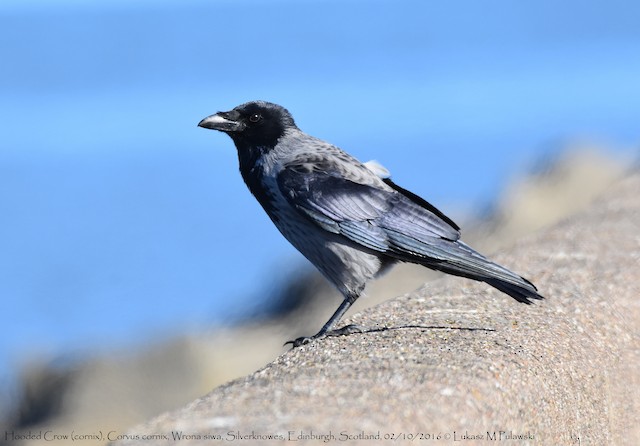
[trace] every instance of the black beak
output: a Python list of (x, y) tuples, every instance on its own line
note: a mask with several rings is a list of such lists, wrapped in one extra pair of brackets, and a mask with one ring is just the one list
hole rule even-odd
[(234, 120), (229, 118), (229, 112), (219, 112), (201, 120), (198, 124), (199, 127), (226, 132), (236, 132), (240, 131), (244, 129), (244, 124), (240, 122)]

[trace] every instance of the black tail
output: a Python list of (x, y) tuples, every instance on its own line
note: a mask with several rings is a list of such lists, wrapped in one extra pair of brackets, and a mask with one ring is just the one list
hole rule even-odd
[(537, 288), (529, 281), (521, 277), (522, 281), (524, 281), (525, 285), (518, 285), (496, 279), (481, 279), (486, 283), (503, 292), (510, 296), (519, 302), (527, 304), (531, 304), (533, 302), (528, 299), (543, 299), (544, 297), (538, 293)]
[(423, 257), (414, 255), (399, 257), (403, 260), (421, 264), (429, 268), (441, 271), (450, 274), (484, 282), (505, 293), (521, 303), (532, 304), (531, 299), (539, 300), (544, 298), (530, 281), (491, 261), (461, 241), (452, 242), (448, 241), (437, 251), (438, 257)]
[[(493, 276), (485, 270), (481, 271), (473, 270), (446, 262), (441, 262), (434, 264), (423, 264), (428, 267), (434, 269), (450, 274), (484, 282), (522, 303), (529, 304), (533, 303), (530, 299), (539, 300), (545, 298), (537, 292), (537, 288), (529, 281), (494, 263), (490, 262), (492, 267), (501, 269), (500, 278)], [(511, 275), (506, 279), (502, 279), (507, 271)]]

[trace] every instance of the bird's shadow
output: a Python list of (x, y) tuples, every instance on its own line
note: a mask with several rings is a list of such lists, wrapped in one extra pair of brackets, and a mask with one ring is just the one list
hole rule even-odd
[(466, 327), (446, 326), (437, 326), (415, 325), (400, 325), (402, 326), (383, 327), (379, 327), (371, 328), (361, 327), (360, 334), (373, 333), (378, 333), (390, 331), (410, 329), (431, 330), (449, 330), (472, 331), (476, 331), (495, 332), (497, 329), (489, 328)]
[[(329, 331), (320, 337), (336, 337), (349, 336), (357, 334), (380, 333), (395, 330), (413, 329), (428, 330), (448, 330), (471, 331), (477, 331), (494, 332), (497, 330), (490, 328), (462, 327), (448, 326), (442, 326), (410, 325), (405, 325), (390, 327), (381, 327), (369, 328), (354, 324), (350, 324), (340, 328)], [(284, 345), (291, 344), (293, 348), (307, 343), (319, 337), (317, 334), (316, 336), (308, 338), (299, 338), (296, 340), (286, 342)], [(300, 344), (297, 342), (302, 340)]]

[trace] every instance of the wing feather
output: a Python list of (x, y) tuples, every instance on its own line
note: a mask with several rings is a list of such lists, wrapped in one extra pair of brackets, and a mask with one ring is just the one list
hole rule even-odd
[(530, 282), (505, 268), (492, 262), (459, 240), (459, 228), (454, 222), (432, 205), (416, 195), (398, 186), (388, 178), (382, 178), (379, 170), (359, 164), (353, 159), (325, 159), (318, 163), (293, 164), (284, 168), (277, 176), (278, 187), (291, 206), (323, 230), (339, 235), (367, 249), (385, 253), (397, 259), (416, 263), (452, 274), (486, 282), (521, 302), (530, 303), (529, 299), (543, 298)]
[(307, 170), (298, 165), (284, 167), (277, 179), (280, 190), (292, 206), (323, 229), (333, 233), (340, 234), (352, 241), (370, 249), (382, 252), (399, 252), (440, 258), (430, 247), (435, 240), (442, 239), (453, 241), (459, 238), (458, 228), (423, 205), (424, 200), (417, 202), (396, 189), (384, 186), (376, 187), (370, 184), (362, 184), (343, 177), (332, 175), (330, 169), (319, 169)]

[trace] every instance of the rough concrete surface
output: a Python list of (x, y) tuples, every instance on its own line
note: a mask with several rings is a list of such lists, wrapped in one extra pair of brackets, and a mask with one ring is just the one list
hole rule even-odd
[[(141, 439), (116, 441), (119, 446), (138, 444), (175, 444), (174, 435), (188, 435), (180, 441), (192, 445), (238, 442), (242, 444), (274, 444), (308, 438), (296, 444), (322, 444), (324, 440), (341, 444), (484, 444), (496, 441), (509, 444), (564, 445), (640, 445), (640, 173), (635, 173), (611, 188), (586, 211), (520, 242), (492, 258), (531, 279), (547, 298), (528, 307), (483, 284), (454, 277), (436, 281), (412, 293), (365, 310), (346, 321), (370, 328), (363, 334), (324, 339), (287, 352), (254, 374), (228, 383), (179, 410), (164, 414), (121, 435)], [(268, 439), (280, 435), (284, 440)], [(222, 441), (205, 436), (220, 436)]]

